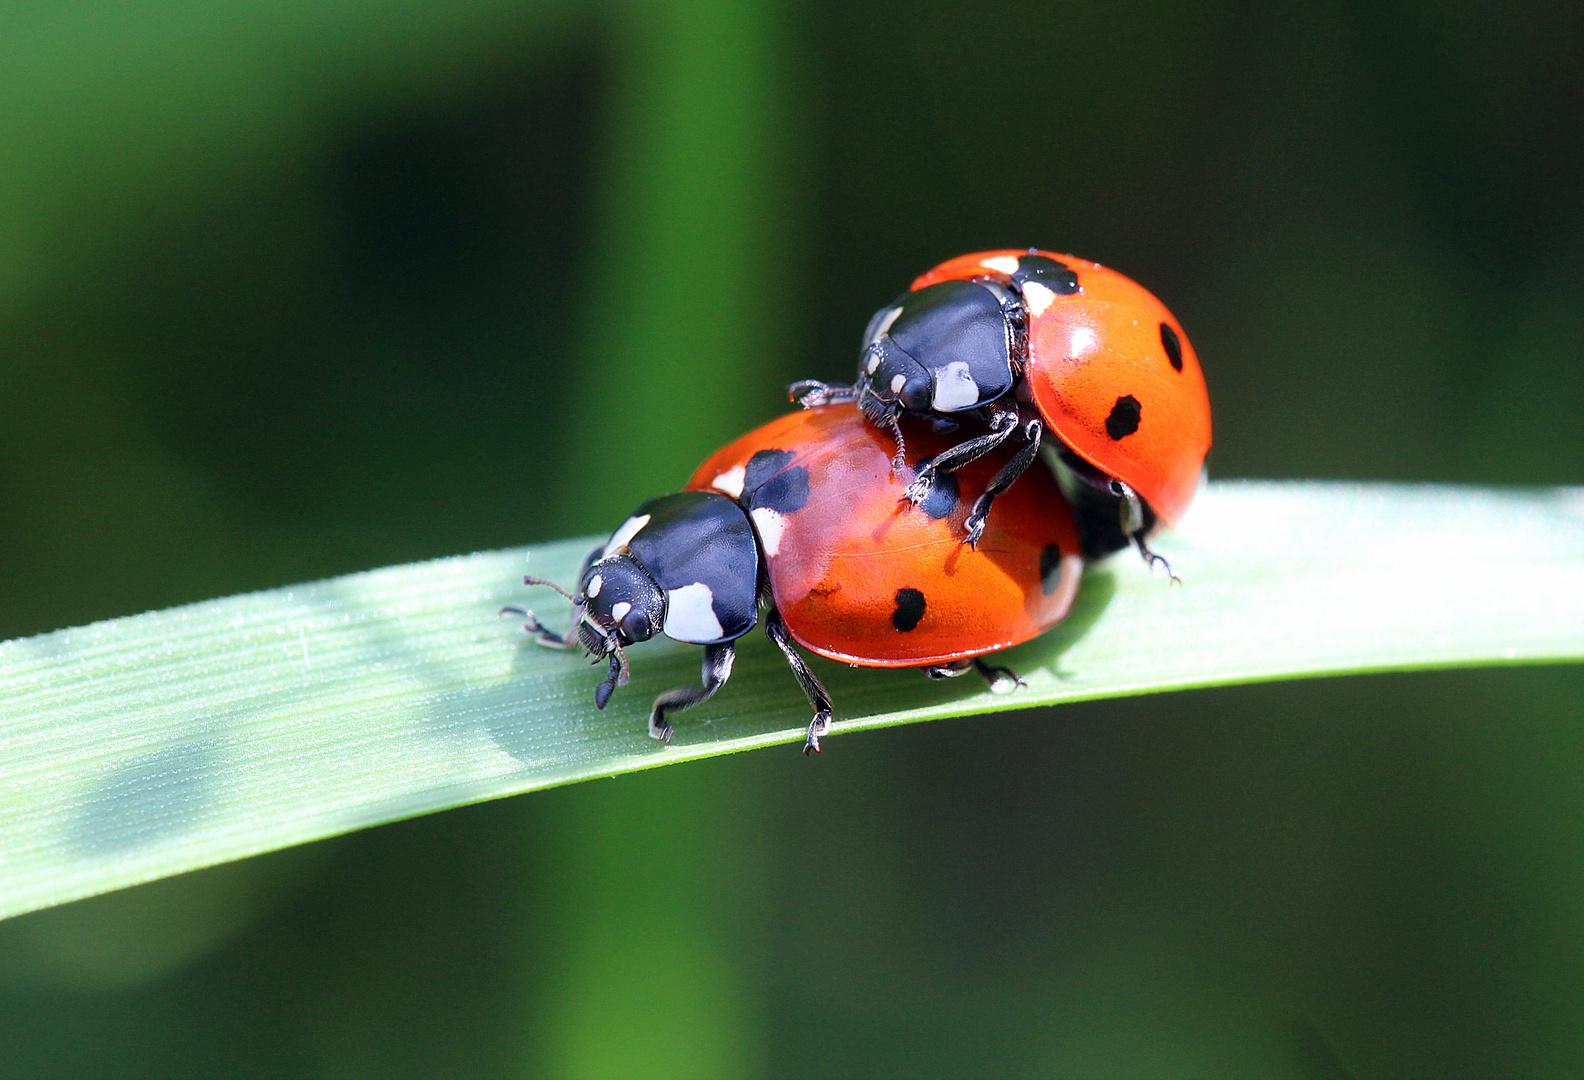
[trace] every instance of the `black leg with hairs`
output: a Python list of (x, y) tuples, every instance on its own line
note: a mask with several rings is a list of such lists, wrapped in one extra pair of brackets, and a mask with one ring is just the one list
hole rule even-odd
[(821, 752), (819, 738), (828, 732), (832, 720), (833, 704), (831, 697), (807, 665), (792, 643), (778, 610), (772, 605), (769, 609), (765, 623), (766, 634), (782, 652), (793, 673), (815, 710), (815, 714), (809, 726), (804, 751), (806, 755)]
[(700, 687), (681, 687), (666, 691), (655, 699), (649, 719), (649, 735), (663, 743), (670, 743), (673, 729), (665, 717), (667, 712), (690, 708), (706, 701), (729, 680), (735, 657), (735, 642), (726, 642), (704, 646)]

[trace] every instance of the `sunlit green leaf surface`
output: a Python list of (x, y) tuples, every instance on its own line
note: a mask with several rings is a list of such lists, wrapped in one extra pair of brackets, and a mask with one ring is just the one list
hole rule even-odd
[[(527, 601), (553, 620), (555, 597), (520, 585), (524, 570), (570, 583), (591, 539), (414, 564), (151, 613), (0, 644), (0, 914), (7, 915), (416, 814), (562, 783), (801, 739), (809, 709), (780, 657), (757, 635), (744, 647), (731, 684), (707, 706), (679, 716), (675, 744), (660, 748), (646, 736), (645, 714), (656, 692), (697, 678), (699, 650), (662, 641), (635, 648), (633, 680), (602, 714), (591, 701), (600, 673), (570, 654), (535, 648), (498, 608)], [(1174, 587), (1125, 556), (1089, 571), (1074, 616), (1047, 637), (1004, 654), (1029, 685), (1003, 697), (965, 680), (940, 685), (909, 671), (854, 670), (815, 661), (837, 702), (837, 724), (826, 753), (841, 753), (843, 731), (1072, 700), (1267, 679), (1393, 669), (1584, 658), (1584, 492), (1274, 483), (1212, 484), (1183, 526), (1160, 543), (1184, 582)]]

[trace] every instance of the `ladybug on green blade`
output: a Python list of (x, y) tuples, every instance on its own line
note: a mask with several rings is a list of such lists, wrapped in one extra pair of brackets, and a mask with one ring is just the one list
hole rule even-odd
[[(918, 667), (936, 679), (976, 671), (1003, 693), (1021, 684), (1013, 672), (986, 663), (984, 656), (1036, 637), (1066, 617), (1077, 591), (1083, 563), (1077, 526), (1053, 472), (1040, 463), (1006, 496), (994, 521), (982, 527), (977, 547), (965, 549), (960, 540), (969, 512), (1013, 455), (1008, 447), (994, 447), (951, 472), (937, 472), (914, 506), (903, 496), (918, 478), (905, 461), (898, 468), (891, 439), (849, 402), (790, 414), (741, 437), (708, 458), (682, 492), (646, 501), (587, 558), (571, 593), (535, 576), (525, 583), (556, 588), (572, 603), (572, 628), (562, 635), (523, 609), (524, 627), (543, 646), (581, 649), (610, 666), (594, 698), (601, 709), (631, 674), (626, 649), (658, 635), (703, 646), (701, 683), (662, 692), (650, 707), (649, 734), (663, 743), (672, 739), (671, 713), (708, 701), (731, 677), (737, 643), (761, 621), (814, 708), (804, 751), (817, 752), (835, 714), (832, 699), (797, 648), (858, 667)], [(928, 420), (901, 414), (895, 427), (912, 450), (938, 456), (951, 446)]]

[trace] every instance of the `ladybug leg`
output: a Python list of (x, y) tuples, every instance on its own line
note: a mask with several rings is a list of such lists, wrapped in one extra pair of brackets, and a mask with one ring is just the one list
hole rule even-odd
[(1012, 669), (987, 664), (982, 658), (975, 657), (972, 662), (975, 668), (986, 680), (992, 693), (1002, 694), (1009, 693), (1015, 689), (1028, 685)]
[[(564, 649), (571, 648), (575, 643), (570, 634), (565, 636), (554, 632), (545, 627), (531, 610), (512, 606), (504, 606), (497, 615), (511, 614), (518, 615), (524, 619), (522, 630), (531, 636), (536, 643), (549, 648)], [(563, 588), (551, 581), (530, 575), (524, 578), (525, 585), (534, 586), (545, 586), (554, 590), (574, 606), (574, 629), (577, 621), (577, 600)]]
[(700, 687), (681, 687), (666, 691), (656, 698), (649, 719), (649, 735), (664, 744), (670, 744), (673, 729), (665, 717), (667, 712), (690, 708), (710, 699), (729, 680), (735, 657), (735, 642), (727, 642), (704, 646)]
[(991, 420), (991, 432), (966, 440), (935, 456), (919, 462), (914, 478), (905, 492), (905, 499), (915, 506), (923, 502), (935, 484), (939, 474), (952, 472), (994, 449), (1019, 430), (1018, 418), (1015, 411), (1008, 410), (994, 415)]
[(1031, 419), (1020, 429), (1026, 443), (1011, 460), (999, 470), (981, 495), (975, 502), (965, 522), (967, 533), (965, 540), (971, 547), (975, 546), (985, 527), (990, 509), (995, 497), (1005, 492), (1029, 467), (1039, 450), (1042, 433), (1042, 422), (1037, 419)]
[(506, 606), (500, 609), (499, 615), (511, 614), (523, 617), (522, 630), (541, 646), (558, 649), (568, 649), (574, 645), (574, 641), (545, 627), (531, 610), (510, 606)]
[(1163, 572), (1168, 576), (1170, 584), (1181, 585), (1181, 579), (1172, 571), (1169, 561), (1148, 547), (1143, 531), (1133, 534), (1132, 539), (1144, 560), (1153, 572)]
[(1146, 541), (1146, 534), (1149, 529), (1143, 504), (1135, 492), (1126, 484), (1113, 480), (1110, 485), (1112, 492), (1120, 498), (1121, 525), (1123, 533), (1137, 548), (1141, 556), (1152, 571), (1165, 573), (1172, 584), (1181, 584), (1181, 580), (1172, 572), (1169, 562), (1149, 548)]
[(766, 634), (783, 653), (793, 673), (815, 710), (815, 714), (809, 726), (804, 749), (805, 755), (821, 752), (819, 738), (830, 730), (833, 712), (833, 700), (793, 645), (777, 608), (772, 605), (769, 609), (765, 623)]
[(851, 401), (856, 399), (859, 392), (857, 387), (848, 385), (829, 384), (815, 380), (801, 380), (790, 385), (788, 391), (790, 400), (806, 408), (810, 408), (825, 404)]
[(1011, 669), (986, 664), (981, 657), (972, 657), (926, 668), (925, 673), (929, 678), (938, 680), (957, 677), (973, 669), (984, 677), (993, 693), (1008, 693), (1027, 684)]
[(967, 672), (972, 667), (971, 660), (965, 659), (942, 664), (929, 666), (924, 669), (927, 677), (933, 680), (941, 680), (957, 677)]

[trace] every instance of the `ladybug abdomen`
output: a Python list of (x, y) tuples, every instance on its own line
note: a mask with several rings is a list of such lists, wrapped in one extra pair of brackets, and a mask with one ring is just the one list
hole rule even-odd
[(688, 487), (732, 494), (744, 505), (760, 536), (771, 593), (792, 636), (807, 649), (837, 661), (872, 667), (927, 666), (980, 655), (1026, 641), (1055, 625), (1069, 610), (1082, 572), (1077, 531), (1053, 474), (1039, 463), (1001, 498), (976, 549), (961, 542), (968, 509), (1011, 453), (994, 452), (956, 471), (918, 506), (909, 505), (903, 495), (914, 474), (910, 465), (951, 445), (924, 423), (903, 422), (909, 467), (892, 473), (890, 436), (866, 424), (855, 405), (836, 405), (790, 414), (718, 451), (695, 475)]

